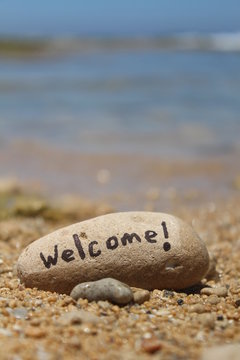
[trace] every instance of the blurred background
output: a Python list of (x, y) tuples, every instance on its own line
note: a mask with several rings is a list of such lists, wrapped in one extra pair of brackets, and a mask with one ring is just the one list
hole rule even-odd
[(193, 204), (226, 196), (240, 190), (240, 115), (240, 39), (239, 2), (235, 0), (181, 0), (124, 0), (120, 1), (110, 0), (69, 1), (56, 0), (39, 2), (27, 0), (0, 0), (0, 177), (5, 178), (14, 178), (30, 186), (35, 184), (54, 197), (64, 192), (76, 194), (93, 199), (107, 199), (119, 209), (145, 208), (150, 209), (173, 208), (172, 199), (183, 198)]

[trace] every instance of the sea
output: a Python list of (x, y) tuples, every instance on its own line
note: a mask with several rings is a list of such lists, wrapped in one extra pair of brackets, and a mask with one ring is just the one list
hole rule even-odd
[(69, 39), (65, 38), (55, 38), (46, 40), (51, 51), (43, 56), (23, 57), (0, 57), (0, 148), (18, 141), (28, 141), (75, 154), (125, 156), (147, 156), (167, 161), (205, 159), (214, 156), (236, 153), (240, 150), (240, 33), (231, 33), (197, 34), (187, 33), (140, 38), (114, 38), (90, 37)]

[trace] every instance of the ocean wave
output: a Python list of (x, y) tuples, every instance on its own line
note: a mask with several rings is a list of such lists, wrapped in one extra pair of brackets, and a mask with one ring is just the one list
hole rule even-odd
[(171, 51), (190, 51), (213, 52), (240, 52), (240, 32), (231, 32), (227, 33), (211, 33), (207, 34), (195, 33), (179, 33), (167, 35), (163, 35), (148, 37), (130, 37), (126, 38), (114, 37), (77, 37), (73, 38), (35, 39), (24, 38), (18, 39), (11, 38), (11, 39), (0, 38), (0, 56), (46, 56), (61, 55), (75, 53), (103, 52), (132, 51), (146, 51), (150, 50)]
[(189, 33), (178, 35), (176, 36), (177, 42), (177, 46), (179, 50), (192, 50), (207, 51), (240, 52), (240, 32), (232, 32), (230, 33), (212, 33), (204, 35), (200, 34)]
[(213, 46), (213, 47), (215, 50), (226, 51), (235, 51), (239, 52), (240, 50), (240, 32), (235, 32), (237, 33), (224, 33), (214, 34), (210, 36)]
[(212, 33), (208, 34), (192, 33), (183, 33), (167, 35), (163, 35), (150, 37), (120, 38), (78, 38), (69, 40), (57, 39), (52, 41), (52, 45), (55, 49), (62, 50), (68, 50), (91, 51), (98, 50), (110, 51), (131, 50), (149, 50), (154, 49), (158, 50), (187, 51), (205, 51), (240, 52), (240, 32), (236, 32), (234, 33)]

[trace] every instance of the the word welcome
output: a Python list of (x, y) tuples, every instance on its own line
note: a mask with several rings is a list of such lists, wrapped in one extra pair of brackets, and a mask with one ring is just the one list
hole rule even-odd
[[(45, 267), (48, 269), (57, 264), (59, 256), (60, 256), (62, 260), (68, 263), (76, 259), (76, 255), (73, 249), (65, 249), (59, 254), (58, 245), (54, 245), (54, 256), (48, 255), (46, 258), (42, 252), (40, 252), (40, 257)], [(141, 237), (137, 233), (133, 232), (134, 233), (124, 233), (120, 239), (116, 236), (111, 236), (105, 241), (105, 245), (106, 249), (112, 251), (116, 249), (120, 246), (126, 246), (133, 243), (133, 240), (137, 241), (137, 243), (141, 243), (142, 241)], [(77, 251), (77, 255), (83, 261), (86, 257), (86, 250), (84, 250), (83, 246), (78, 234), (73, 234), (73, 244)], [(95, 258), (101, 255), (102, 251), (99, 246), (99, 242), (95, 240), (88, 243), (88, 253), (91, 258)], [(144, 235), (144, 239), (149, 243), (158, 243), (156, 238), (158, 234), (152, 230), (147, 230)], [(169, 238), (166, 222), (161, 222), (163, 233), (165, 239)], [(168, 251), (172, 248), (169, 242), (164, 242), (163, 247), (164, 251)]]

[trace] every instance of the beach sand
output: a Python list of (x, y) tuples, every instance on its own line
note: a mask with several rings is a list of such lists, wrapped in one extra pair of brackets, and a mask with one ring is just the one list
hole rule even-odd
[(240, 164), (239, 160), (240, 150), (236, 147), (230, 152), (211, 153), (203, 156), (192, 156), (188, 154), (179, 157), (167, 155), (158, 156), (137, 154), (112, 153), (78, 152), (60, 147), (52, 146), (48, 143), (34, 141), (23, 139), (0, 143), (0, 177), (11, 176), (33, 189), (40, 190), (52, 198), (58, 199), (63, 194), (77, 195), (94, 201), (109, 202), (117, 211), (124, 210), (151, 210), (170, 212), (175, 211), (176, 202), (184, 202), (184, 206), (196, 206), (218, 200), (225, 201), (229, 196), (233, 197), (238, 194), (239, 186)]
[[(240, 194), (237, 174), (239, 170), (229, 162), (208, 160), (203, 163), (183, 163), (173, 166), (153, 159), (149, 161), (142, 160), (138, 175), (144, 177), (144, 182), (133, 197), (124, 188), (118, 193), (112, 188), (108, 195), (105, 190), (109, 185), (109, 174), (105, 172), (97, 179), (100, 156), (81, 156), (81, 171), (92, 172), (96, 187), (102, 191), (88, 196), (90, 190), (83, 192), (83, 196), (60, 196), (59, 187), (55, 195), (45, 192), (45, 196), (39, 194), (39, 183), (20, 185), (18, 181), (1, 179), (0, 184), (0, 322), (0, 358), (9, 360), (28, 359), (50, 360), (56, 359), (201, 359), (203, 350), (213, 346), (240, 343), (240, 264)], [(139, 210), (152, 210), (163, 211), (167, 209), (193, 226), (203, 240), (216, 260), (216, 272), (195, 287), (181, 292), (158, 290), (151, 291), (150, 300), (141, 305), (132, 304), (122, 307), (106, 302), (90, 302), (80, 299), (77, 303), (68, 296), (26, 288), (18, 280), (16, 274), (16, 262), (19, 255), (26, 245), (38, 238), (62, 226), (78, 221), (121, 209), (132, 210), (131, 203)], [(76, 167), (80, 157), (57, 157), (55, 152), (46, 152), (45, 169), (53, 166), (55, 176), (62, 171), (61, 164), (66, 164), (65, 173)], [(131, 158), (127, 164), (124, 159), (107, 156), (107, 168), (112, 177), (120, 169), (121, 161), (132, 171)], [(22, 164), (24, 152), (19, 153), (14, 146), (10, 152), (1, 152), (1, 163), (6, 167), (10, 160), (17, 166), (20, 155)], [(201, 287), (206, 286), (222, 286), (227, 288), (227, 297), (200, 294)], [(70, 318), (67, 313), (81, 310), (87, 311), (97, 317), (79, 319), (75, 317)], [(195, 181), (204, 178), (209, 186), (198, 187)], [(181, 179), (185, 185), (181, 191), (173, 185)], [(30, 152), (35, 160), (39, 149), (34, 150)], [(165, 191), (155, 186), (157, 178)], [(36, 162), (41, 173), (44, 169), (40, 162)], [(184, 179), (194, 179), (187, 187)], [(64, 185), (58, 184), (62, 192)], [(106, 156), (103, 167), (106, 168)], [(44, 152), (41, 148), (41, 159)], [(152, 184), (151, 188), (145, 185)]]

